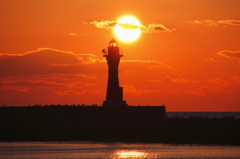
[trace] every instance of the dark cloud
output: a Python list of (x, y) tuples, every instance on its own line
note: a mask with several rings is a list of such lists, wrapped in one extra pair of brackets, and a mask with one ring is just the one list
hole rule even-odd
[(118, 23), (118, 25), (124, 29), (131, 29), (129, 30), (139, 29), (139, 26), (133, 24), (125, 23)]
[(95, 86), (95, 84), (93, 83), (74, 82), (68, 83), (66, 81), (62, 82), (54, 82), (43, 80), (29, 80), (25, 79), (27, 80), (4, 80), (0, 81), (0, 85), (2, 86), (19, 87), (51, 87), (55, 88), (57, 87), (61, 88), (65, 88), (82, 87)]
[(221, 51), (217, 53), (219, 56), (222, 56), (233, 59), (238, 59), (239, 61), (240, 57), (240, 51), (234, 51), (236, 52), (232, 51), (224, 50), (225, 51)]
[(115, 27), (117, 23), (116, 21), (113, 21), (107, 24), (109, 25), (107, 26), (111, 27)]
[(48, 74), (52, 74), (56, 73), (63, 74), (67, 73), (68, 74), (76, 74), (81, 73), (81, 64), (92, 63), (100, 61), (94, 58), (97, 58), (93, 55), (91, 54), (75, 54), (70, 52), (66, 52), (48, 48), (43, 48), (33, 51), (22, 54), (0, 54), (0, 76), (25, 76), (29, 75)]
[(145, 33), (153, 33), (166, 32), (171, 33), (176, 29), (170, 29), (161, 24), (150, 24), (146, 27), (147, 26), (141, 26), (142, 32)]
[(158, 30), (166, 30), (160, 27), (156, 27), (153, 29)]
[(36, 81), (30, 80), (19, 80), (13, 81), (15, 80), (4, 81), (4, 80), (0, 82), (0, 84), (7, 86), (27, 87), (63, 87), (66, 85), (64, 84), (53, 82), (52, 82), (41, 80), (34, 80)]
[[(75, 54), (71, 52), (66, 52), (54, 49), (45, 48), (40, 49), (22, 54), (0, 54), (0, 77), (14, 76), (18, 78), (22, 77), (27, 78), (33, 80), (40, 79), (44, 80), (55, 79), (61, 80), (59, 79), (97, 79), (96, 74), (106, 73), (106, 61), (103, 57), (99, 58), (92, 54)], [(157, 61), (149, 60), (144, 61), (142, 60), (122, 60), (121, 63), (129, 63), (134, 67), (134, 63), (139, 67), (157, 65), (166, 68), (168, 67), (162, 63)], [(137, 63), (143, 63), (140, 65), (136, 64)]]
[(230, 22), (233, 24), (240, 25), (240, 21), (232, 21), (234, 22)]

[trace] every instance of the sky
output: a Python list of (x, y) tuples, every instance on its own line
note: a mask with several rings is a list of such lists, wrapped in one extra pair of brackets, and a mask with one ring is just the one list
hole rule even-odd
[[(101, 0), (20, 0), (0, 1), (0, 17), (1, 21), (0, 30), (0, 106), (18, 106), (59, 104), (63, 105), (82, 104), (89, 105), (93, 104), (102, 105), (106, 95), (108, 68), (106, 61), (101, 51), (108, 46), (109, 41), (113, 38), (117, 41), (123, 55), (119, 67), (119, 80), (124, 92), (124, 99), (131, 106), (143, 105), (160, 106), (164, 104), (167, 111), (240, 111), (240, 0), (234, 0), (139, 0), (123, 0), (119, 1)], [(123, 42), (117, 39), (113, 32), (114, 25), (118, 19), (128, 14), (140, 20), (142, 33), (138, 39), (132, 42)]]

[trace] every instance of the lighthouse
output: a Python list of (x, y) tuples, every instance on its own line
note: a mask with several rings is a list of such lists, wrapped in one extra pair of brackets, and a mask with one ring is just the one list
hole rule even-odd
[(123, 55), (122, 56), (119, 52), (119, 46), (118, 48), (117, 43), (113, 38), (109, 43), (108, 49), (107, 51), (104, 49), (102, 50), (104, 58), (105, 56), (107, 61), (108, 67), (108, 79), (107, 88), (106, 99), (107, 100), (103, 101), (103, 106), (106, 107), (123, 107), (127, 106), (126, 101), (123, 101), (123, 87), (119, 87), (118, 68), (120, 60), (120, 59)]

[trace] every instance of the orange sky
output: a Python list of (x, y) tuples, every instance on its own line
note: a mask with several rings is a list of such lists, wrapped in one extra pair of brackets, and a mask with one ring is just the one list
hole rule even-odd
[(116, 20), (125, 15), (133, 15), (141, 22), (142, 32), (140, 39), (130, 43), (125, 43), (118, 40), (118, 45), (123, 51), (124, 56), (121, 60), (119, 68), (120, 85), (124, 87), (124, 99), (130, 105), (167, 105), (167, 111), (240, 111), (240, 0), (148, 0), (123, 0), (119, 1), (97, 0), (90, 0), (86, 1), (80, 0), (24, 0), (18, 1), (14, 0), (0, 1), (0, 17), (1, 21), (0, 32), (0, 105), (12, 106), (43, 104), (96, 104), (101, 105), (105, 97), (107, 81), (107, 64), (100, 51), (107, 47), (110, 40), (116, 38), (113, 33), (112, 25)]

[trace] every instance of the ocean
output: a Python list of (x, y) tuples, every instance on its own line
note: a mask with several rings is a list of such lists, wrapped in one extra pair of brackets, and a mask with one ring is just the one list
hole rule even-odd
[(131, 143), (133, 144), (119, 143), (103, 143), (81, 142), (0, 142), (0, 158), (3, 159), (240, 159), (240, 146), (227, 146), (205, 145), (179, 145), (157, 144)]

